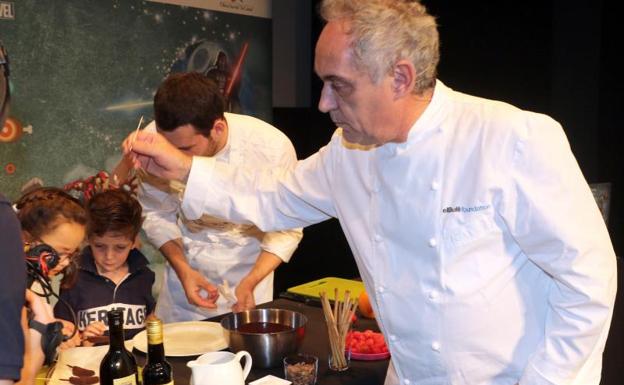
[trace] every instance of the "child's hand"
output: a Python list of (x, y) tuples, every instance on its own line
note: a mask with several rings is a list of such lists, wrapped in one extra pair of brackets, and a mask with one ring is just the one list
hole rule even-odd
[(83, 346), (93, 346), (92, 342), (88, 341), (88, 339), (96, 337), (102, 336), (107, 329), (106, 325), (100, 321), (96, 321), (91, 323), (82, 331), (81, 336)]
[[(74, 336), (70, 339), (61, 343), (58, 349), (62, 350), (75, 347), (81, 345), (80, 333), (76, 332)], [(63, 325), (62, 334), (67, 337), (71, 335), (74, 331), (75, 326), (72, 322), (62, 319), (58, 319)]]

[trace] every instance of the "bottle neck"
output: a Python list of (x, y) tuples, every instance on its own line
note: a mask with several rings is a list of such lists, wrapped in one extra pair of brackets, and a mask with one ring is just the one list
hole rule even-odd
[(124, 334), (122, 325), (116, 325), (114, 324), (109, 326), (110, 346), (111, 349), (119, 349), (124, 348)]
[(154, 317), (148, 320), (146, 326), (148, 345), (148, 362), (164, 362), (165, 358), (163, 340), (163, 326), (161, 320)]
[(164, 347), (163, 343), (158, 343), (160, 344), (148, 344), (148, 362), (161, 362), (165, 361)]

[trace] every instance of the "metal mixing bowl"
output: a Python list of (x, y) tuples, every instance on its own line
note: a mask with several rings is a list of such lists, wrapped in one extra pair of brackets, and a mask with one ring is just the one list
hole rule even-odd
[[(242, 312), (229, 314), (221, 320), (221, 324), (224, 329), (224, 334), (232, 353), (244, 350), (250, 353), (255, 368), (267, 368), (281, 366), (283, 357), (297, 352), (301, 345), (305, 334), (305, 328), (308, 320), (306, 316), (299, 312), (282, 309), (254, 309)], [(242, 332), (238, 329), (243, 325), (256, 322), (279, 324), (289, 326), (289, 330), (273, 332)]]

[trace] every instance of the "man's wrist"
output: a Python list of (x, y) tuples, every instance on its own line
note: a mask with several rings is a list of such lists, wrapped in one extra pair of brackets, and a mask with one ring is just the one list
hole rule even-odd
[(238, 286), (246, 286), (253, 290), (257, 284), (262, 280), (257, 278), (251, 271), (250, 273), (241, 279)]
[(190, 173), (192, 167), (193, 157), (185, 154), (183, 158), (182, 157), (181, 176), (180, 181), (185, 184), (189, 181), (188, 180)]
[(173, 267), (179, 279), (182, 281), (190, 274), (195, 270), (190, 266), (186, 260), (182, 261), (178, 260)]

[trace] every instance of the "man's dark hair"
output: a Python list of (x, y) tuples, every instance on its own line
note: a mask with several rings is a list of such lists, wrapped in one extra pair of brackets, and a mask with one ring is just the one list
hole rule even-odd
[(101, 236), (108, 232), (120, 233), (126, 236), (130, 239), (134, 239), (138, 234), (141, 228), (142, 222), (142, 208), (138, 201), (127, 192), (122, 190), (106, 190), (95, 195), (89, 200), (86, 207), (88, 216), (87, 233), (89, 237), (94, 236)]
[(224, 118), (225, 101), (220, 93), (217, 85), (211, 80), (199, 73), (191, 72), (189, 73), (176, 73), (169, 76), (158, 89), (154, 98), (154, 111), (157, 128), (163, 131), (170, 132), (181, 126), (189, 124), (193, 125), (198, 132), (207, 137), (215, 121)]

